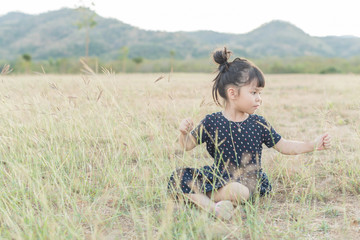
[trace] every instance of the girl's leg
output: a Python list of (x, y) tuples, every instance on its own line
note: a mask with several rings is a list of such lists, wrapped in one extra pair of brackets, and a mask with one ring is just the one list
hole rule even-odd
[(215, 213), (216, 216), (224, 220), (227, 220), (231, 218), (233, 211), (233, 206), (232, 202), (228, 201), (220, 201), (216, 203), (210, 199), (207, 195), (198, 193), (196, 194), (185, 194), (186, 197), (192, 202), (201, 208), (210, 213)]
[(214, 212), (215, 208), (215, 202), (213, 201), (207, 196), (204, 194), (199, 193), (195, 194), (185, 194), (185, 195), (190, 201), (206, 211), (210, 212)]
[(217, 202), (227, 200), (232, 202), (235, 206), (239, 204), (244, 201), (248, 200), (250, 196), (250, 192), (248, 188), (242, 184), (238, 182), (230, 182), (224, 186), (213, 193), (212, 198), (215, 202)]

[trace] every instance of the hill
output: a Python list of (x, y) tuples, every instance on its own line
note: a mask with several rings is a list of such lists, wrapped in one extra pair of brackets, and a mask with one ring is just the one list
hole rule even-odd
[[(175, 52), (176, 58), (181, 59), (202, 58), (207, 57), (214, 48), (226, 45), (237, 55), (260, 58), (270, 56), (288, 57), (307, 56), (338, 57), (346, 58), (360, 55), (360, 38), (352, 37), (313, 37), (288, 22), (280, 21), (269, 22), (246, 34), (229, 34), (210, 31), (180, 32), (146, 31), (114, 19), (101, 17), (95, 13), (89, 11), (88, 14), (93, 14), (97, 25), (90, 30), (90, 39), (89, 52), (91, 56), (96, 56), (103, 60), (111, 60), (118, 59), (120, 55), (120, 49), (125, 46), (129, 49), (129, 58), (142, 57), (149, 59), (169, 58), (171, 50)], [(0, 16), (0, 60), (13, 60), (25, 53), (30, 54), (34, 60), (44, 60), (85, 56), (85, 29), (78, 29), (77, 24), (82, 17), (80, 12), (73, 9), (64, 8), (59, 10), (44, 13), (37, 15), (31, 15), (15, 12)]]

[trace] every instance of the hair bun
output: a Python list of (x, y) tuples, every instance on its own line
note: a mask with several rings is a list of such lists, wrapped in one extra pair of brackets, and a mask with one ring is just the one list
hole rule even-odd
[(213, 57), (214, 61), (220, 65), (226, 64), (231, 54), (231, 53), (229, 50), (228, 52), (225, 46), (223, 50), (217, 50), (213, 53)]

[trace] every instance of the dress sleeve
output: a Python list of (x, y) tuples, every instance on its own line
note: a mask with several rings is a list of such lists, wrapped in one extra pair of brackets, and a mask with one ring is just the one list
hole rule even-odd
[(200, 122), (191, 132), (192, 136), (194, 136), (197, 142), (197, 144), (201, 144), (208, 141), (209, 137), (209, 133), (207, 129), (207, 125), (209, 121), (210, 117), (208, 114), (204, 119), (200, 121)]
[(262, 127), (262, 143), (263, 143), (269, 148), (273, 147), (277, 143), (278, 143), (281, 138), (281, 137), (270, 124), (266, 119), (260, 116), (259, 115), (258, 125), (259, 123)]

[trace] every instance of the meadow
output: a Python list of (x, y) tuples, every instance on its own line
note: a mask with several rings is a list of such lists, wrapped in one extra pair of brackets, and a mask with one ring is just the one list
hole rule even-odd
[(267, 82), (263, 94), (263, 104), (257, 113), (264, 116), (285, 139), (311, 140), (324, 132), (329, 132), (333, 139), (332, 149), (295, 156), (284, 156), (272, 149), (264, 148), (262, 166), (273, 186), (272, 194), (263, 198), (257, 198), (237, 208), (231, 221), (223, 222), (198, 209), (175, 203), (167, 192), (167, 180), (174, 169), (185, 166), (199, 167), (213, 162), (202, 145), (189, 152), (184, 152), (176, 141), (179, 135), (178, 126), (183, 118), (190, 117), (197, 123), (208, 113), (222, 110), (213, 103), (211, 95), (213, 74), (176, 73), (168, 74), (116, 74), (106, 70), (104, 74), (62, 75), (35, 74), (31, 75), (0, 75), (0, 239), (360, 239), (360, 93), (360, 75), (266, 75)]

